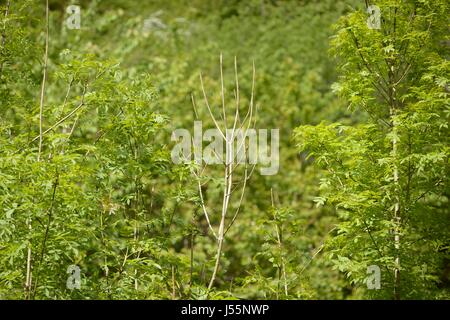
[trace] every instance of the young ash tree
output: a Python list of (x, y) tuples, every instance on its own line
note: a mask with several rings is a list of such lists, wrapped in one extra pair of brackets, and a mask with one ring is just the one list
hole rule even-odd
[[(450, 212), (448, 208), (449, 192), (449, 86), (448, 1), (413, 1), (385, 0), (366, 3), (366, 8), (354, 11), (338, 21), (331, 49), (339, 64), (340, 80), (333, 87), (338, 94), (348, 101), (349, 108), (366, 112), (368, 118), (364, 123), (352, 126), (322, 123), (316, 126), (302, 126), (296, 129), (295, 138), (300, 150), (308, 152), (315, 163), (323, 168), (320, 184), (321, 195), (316, 200), (319, 205), (328, 204), (335, 206), (340, 219), (335, 236), (325, 247), (336, 268), (345, 273), (352, 283), (365, 290), (372, 274), (366, 270), (373, 265), (381, 271), (381, 286), (365, 292), (370, 296), (392, 299), (425, 298), (448, 298), (448, 290), (440, 284), (445, 280), (445, 270), (448, 259), (450, 236), (448, 226)], [(368, 19), (370, 14), (379, 9), (379, 25)]]

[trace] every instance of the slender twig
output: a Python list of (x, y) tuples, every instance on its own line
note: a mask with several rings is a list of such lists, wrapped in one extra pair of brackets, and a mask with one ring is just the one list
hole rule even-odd
[(31, 143), (39, 139), (41, 140), (43, 135), (44, 135), (51, 131), (57, 127), (68, 119), (73, 115), (81, 108), (85, 105), (85, 101), (84, 101), (87, 88), (87, 84), (83, 87), (83, 92), (81, 96), (81, 100), (78, 106), (71, 111), (65, 116), (59, 120), (54, 124), (50, 127), (44, 131), (38, 136), (37, 136), (29, 142)]
[(212, 226), (209, 217), (208, 212), (205, 205), (203, 196), (203, 192), (201, 187), (200, 180), (198, 176), (194, 173), (194, 175), (196, 175), (197, 179), (199, 192), (201, 203), (202, 209), (203, 211), (209, 227), (213, 234), (216, 239), (218, 238), (217, 235)]
[(42, 126), (43, 118), (44, 99), (45, 93), (45, 88), (47, 76), (48, 60), (49, 35), (49, 7), (48, 0), (46, 0), (46, 22), (45, 45), (45, 50), (44, 57), (43, 74), (41, 88), (40, 98), (39, 121), (39, 133), (40, 131), (39, 137), (38, 160), (39, 162), (42, 150), (43, 130)]
[(247, 167), (245, 167), (245, 176), (243, 180), (242, 190), (238, 205), (234, 215), (231, 221), (226, 229), (224, 233), (225, 236), (226, 234), (234, 223), (240, 211), (241, 206), (243, 201), (244, 196), (246, 187), (246, 184), (249, 179), (247, 173)]
[(221, 83), (221, 89), (222, 107), (223, 117), (225, 128), (227, 128), (228, 127), (227, 122), (226, 110), (225, 105), (224, 89), (223, 72), (223, 57), (221, 52), (220, 57), (220, 65)]
[(224, 139), (226, 140), (226, 138), (220, 127), (217, 122), (211, 110), (207, 97), (204, 87), (202, 75), (200, 72), (200, 78), (201, 86), (204, 97), (205, 103), (209, 112), (210, 115), (216, 127), (219, 131), (223, 138)]

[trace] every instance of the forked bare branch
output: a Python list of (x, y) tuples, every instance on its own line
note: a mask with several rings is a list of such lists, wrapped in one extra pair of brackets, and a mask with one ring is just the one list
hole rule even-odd
[[(221, 128), (212, 111), (205, 89), (202, 75), (200, 72), (200, 82), (205, 104), (209, 114), (215, 126), (226, 144), (225, 161), (219, 162), (223, 169), (223, 191), (222, 208), (218, 228), (216, 233), (211, 222), (211, 214), (206, 207), (201, 182), (201, 178), (206, 167), (207, 163), (200, 169), (196, 172), (193, 172), (197, 180), (202, 209), (209, 227), (217, 241), (215, 264), (211, 278), (208, 287), (208, 291), (211, 289), (215, 281), (220, 264), (220, 259), (222, 252), (224, 237), (236, 220), (239, 213), (240, 213), (248, 181), (255, 167), (255, 164), (249, 172), (248, 160), (245, 155), (243, 178), (235, 182), (233, 180), (242, 173), (236, 174), (237, 165), (242, 163), (238, 160), (234, 166), (235, 157), (233, 150), (234, 140), (244, 132), (243, 140), (238, 143), (237, 153), (241, 152), (243, 147), (248, 154), (248, 150), (245, 146), (246, 137), (251, 127), (256, 127), (256, 111), (254, 107), (255, 76), (256, 72), (254, 63), (253, 61), (252, 84), (251, 95), (248, 110), (243, 120), (241, 120), (240, 113), (240, 94), (237, 57), (234, 58), (235, 98), (235, 106), (231, 107), (234, 113), (233, 125), (229, 132), (227, 126), (228, 122), (227, 117), (227, 107), (225, 101), (225, 91), (223, 65), (223, 57), (221, 53), (220, 58), (220, 96), (222, 104), (222, 109), (221, 116), (223, 119), (224, 128)], [(230, 208), (230, 204), (233, 193), (238, 189), (239, 185), (242, 185), (238, 203), (233, 215), (229, 221), (228, 226), (225, 225)], [(196, 120), (199, 116), (194, 96), (191, 95)], [(216, 157), (220, 159), (219, 155), (213, 150)]]

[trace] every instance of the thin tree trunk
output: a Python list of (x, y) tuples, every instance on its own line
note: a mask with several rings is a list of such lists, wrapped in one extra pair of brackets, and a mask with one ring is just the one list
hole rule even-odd
[(396, 118), (395, 118), (397, 110), (396, 87), (394, 63), (388, 64), (389, 70), (389, 89), (390, 113), (393, 137), (392, 142), (392, 155), (394, 163), (393, 168), (394, 196), (393, 221), (394, 227), (393, 233), (394, 233), (395, 262), (394, 271), (394, 300), (400, 300), (400, 260), (399, 253), (401, 244), (400, 241), (400, 228), (401, 224), (399, 186), (399, 172), (397, 164), (398, 143)]
[[(394, 297), (396, 300), (400, 300), (400, 259), (399, 255), (400, 245), (400, 225), (401, 221), (400, 212), (400, 204), (398, 182), (399, 184), (399, 176), (397, 164), (395, 163), (393, 173), (393, 179), (395, 187), (395, 198), (393, 219), (394, 225), (394, 247), (396, 252), (394, 274)], [(396, 160), (397, 152), (397, 143), (398, 143), (396, 135), (397, 131), (395, 120), (391, 123), (393, 123), (393, 129), (394, 137), (392, 143), (392, 155), (394, 159), (394, 163)], [(394, 116), (395, 114), (395, 107), (391, 111), (391, 115)]]
[[(49, 5), (48, 0), (46, 0), (46, 20), (45, 43), (44, 63), (43, 70), (43, 75), (41, 87), (40, 98), (39, 121), (39, 146), (37, 158), (38, 163), (40, 160), (42, 150), (43, 130), (42, 124), (43, 120), (43, 112), (45, 91), (45, 87), (47, 76), (48, 55), (49, 39)], [(27, 221), (29, 232), (30, 239), (28, 243), (27, 256), (26, 277), (25, 288), (25, 295), (26, 299), (30, 298), (31, 289), (32, 285), (32, 240), (32, 220), (30, 216)]]
[(217, 250), (216, 261), (211, 280), (208, 287), (208, 292), (212, 287), (220, 264), (220, 260), (223, 244), (225, 229), (225, 219), (228, 208), (229, 201), (231, 196), (231, 190), (233, 179), (233, 147), (234, 131), (236, 124), (236, 120), (235, 122), (231, 136), (226, 138), (226, 160), (224, 181), (225, 181), (224, 191), (223, 204), (221, 219), (218, 232), (218, 241)]
[(43, 120), (44, 95), (45, 97), (45, 87), (47, 76), (48, 57), (49, 37), (49, 7), (48, 0), (46, 0), (46, 23), (45, 46), (44, 60), (43, 71), (43, 75), (41, 88), (40, 99), (39, 123), (39, 134), (40, 132), (39, 139), (38, 160), (39, 162), (41, 154), (42, 150), (43, 130), (42, 124)]
[[(389, 72), (390, 72), (389, 76), (391, 92), (391, 104), (392, 130), (394, 134), (393, 141), (393, 148), (394, 170), (393, 175), (395, 187), (394, 221), (395, 230), (394, 231), (394, 245), (396, 257), (395, 256), (394, 282), (394, 298), (399, 301), (401, 296), (400, 292), (401, 288), (400, 283), (400, 239), (401, 223), (400, 200), (399, 177), (399, 171), (397, 165), (397, 133), (398, 135), (395, 116), (398, 108), (397, 97), (397, 92), (396, 85), (400, 83), (407, 71), (407, 69), (403, 75), (398, 81), (397, 73), (398, 71), (394, 62), (390, 68)], [(394, 21), (393, 30), (394, 42), (396, 37), (397, 21), (397, 12), (398, 8), (396, 7), (394, 11)]]
[(211, 289), (214, 283), (217, 273), (220, 264), (220, 260), (223, 244), (223, 238), (225, 217), (223, 215), (222, 217), (219, 228), (218, 242), (216, 255), (216, 259), (214, 268), (213, 273), (208, 286), (208, 291)]

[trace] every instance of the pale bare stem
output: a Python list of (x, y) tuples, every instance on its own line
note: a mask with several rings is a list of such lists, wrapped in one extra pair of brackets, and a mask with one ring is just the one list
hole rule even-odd
[[(229, 196), (230, 186), (231, 188), (230, 180), (232, 184), (232, 174), (228, 175), (228, 170), (230, 169), (230, 165), (228, 163), (228, 158), (225, 165), (225, 171), (224, 180), (225, 180), (222, 212), (221, 217), (218, 234), (218, 243), (217, 247), (216, 260), (212, 276), (210, 282), (208, 286), (208, 292), (212, 287), (214, 283), (220, 263), (220, 259), (222, 251), (223, 242), (224, 236), (224, 228), (226, 212), (228, 207)], [(227, 143), (228, 145), (228, 140)]]
[[(250, 102), (249, 107), (242, 123), (241, 123), (239, 119), (240, 125), (240, 129), (242, 129), (248, 118), (250, 116), (251, 119), (252, 117), (251, 113), (253, 109), (253, 97), (254, 83), (254, 79), (253, 77), (252, 91), (252, 97)], [(255, 115), (253, 127), (255, 127), (256, 123), (256, 119), (257, 105), (255, 108)], [(252, 76), (254, 77), (255, 75)]]
[(245, 178), (244, 176), (243, 182), (241, 194), (237, 208), (233, 217), (231, 221), (226, 229), (224, 233), (224, 237), (226, 234), (234, 223), (240, 211), (242, 204), (245, 192), (246, 186), (247, 180), (248, 182), (248, 177), (247, 172), (248, 174), (247, 165), (246, 163), (245, 168), (245, 174), (244, 172)]
[[(394, 208), (393, 212), (394, 236), (394, 247), (396, 252), (394, 272), (394, 300), (400, 300), (401, 296), (400, 292), (401, 288), (400, 269), (400, 259), (399, 254), (401, 246), (400, 237), (401, 219), (399, 189), (399, 171), (397, 162), (398, 152), (398, 145), (399, 141), (397, 136), (398, 132), (396, 120), (397, 106), (397, 102), (396, 85), (395, 81), (397, 72), (394, 67), (388, 60), (387, 63), (389, 71), (389, 94), (390, 118), (392, 125), (392, 131), (393, 135), (392, 144), (393, 172), (394, 194)], [(394, 25), (394, 33), (395, 31), (395, 23)]]
[(252, 167), (252, 168), (249, 175), (248, 176), (248, 181), (250, 179), (253, 174), (254, 171), (256, 167), (256, 165), (255, 163)]
[[(214, 149), (212, 149), (212, 150), (214, 154), (218, 161), (219, 160), (221, 163), (222, 164), (226, 163), (222, 160), (221, 162), (221, 157), (218, 155)], [(206, 169), (206, 164), (205, 167)]]
[(226, 130), (227, 126), (227, 121), (225, 103), (224, 87), (223, 72), (223, 57), (221, 53), (220, 56), (220, 67), (221, 85), (221, 89), (222, 107), (223, 117), (225, 128)]
[(210, 282), (208, 286), (208, 291), (211, 289), (214, 283), (220, 263), (220, 259), (222, 251), (224, 231), (225, 217), (228, 204), (228, 196), (229, 198), (228, 191), (229, 193), (228, 186), (228, 181), (230, 180), (231, 176), (228, 175), (229, 166), (227, 163), (225, 166), (225, 186), (223, 199), (223, 203), (221, 219), (219, 227), (218, 236), (218, 241), (216, 257), (215, 265), (213, 271)]
[[(198, 175), (199, 177), (203, 176), (203, 174), (207, 167), (206, 163), (204, 167), (203, 165), (203, 167)], [(207, 183), (206, 180), (204, 184), (201, 185), (205, 185)]]
[(120, 64), (118, 63), (107, 67), (96, 74), (95, 79), (94, 77), (93, 81), (99, 80), (98, 79), (109, 70), (113, 70), (112, 69), (119, 66)]
[[(212, 276), (210, 282), (208, 286), (208, 292), (210, 291), (214, 283), (217, 273), (220, 263), (220, 256), (222, 251), (223, 243), (223, 238), (219, 238), (218, 240), (218, 244), (216, 260)], [(223, 233), (223, 225), (224, 217), (222, 217), (220, 225), (221, 227), (218, 231)]]
[[(229, 175), (225, 174), (226, 188), (227, 186), (225, 201), (224, 212), (221, 214), (224, 216), (226, 215), (231, 194), (231, 189), (233, 182), (233, 175), (234, 169), (232, 164), (233, 156), (234, 155), (230, 154), (230, 158), (226, 163), (226, 172), (228, 169)], [(227, 149), (225, 150), (232, 150), (232, 143), (233, 145), (235, 126), (238, 120), (235, 120), (235, 123), (233, 128), (233, 132), (230, 138), (231, 140), (232, 141), (227, 141)], [(235, 119), (237, 119), (239, 110), (237, 108), (236, 112)], [(223, 233), (222, 236), (223, 238)]]
[[(196, 171), (192, 172), (197, 175), (195, 176), (202, 177), (204, 172), (205, 171), (207, 166), (206, 165), (202, 167), (201, 170), (199, 169), (197, 174), (194, 172)], [(192, 156), (192, 153), (191, 153), (188, 158), (189, 160)], [(203, 186), (206, 182), (202, 184)], [(195, 146), (194, 149), (195, 151)]]
[[(202, 169), (202, 170), (197, 173), (196, 173), (194, 168), (192, 172), (195, 176), (197, 180), (198, 187), (199, 193), (202, 209), (208, 224), (208, 226), (215, 238), (218, 239), (217, 235), (212, 226), (209, 217), (208, 211), (205, 204), (203, 195), (202, 186), (200, 180), (203, 173), (206, 167), (206, 164)], [(194, 154), (195, 152), (195, 144), (192, 138), (192, 144), (194, 147)], [(193, 105), (194, 107), (195, 110), (195, 101)]]
[(198, 120), (199, 119), (196, 107), (196, 104), (195, 99), (193, 94), (191, 94), (191, 99), (193, 107), (195, 118)]
[[(199, 119), (196, 104), (195, 99), (193, 94), (191, 94), (191, 99), (193, 107), (194, 113), (196, 120), (198, 120)], [(220, 161), (220, 157), (217, 154), (214, 149), (212, 150), (218, 160)], [(202, 172), (198, 175), (200, 176), (202, 175), (204, 170), (206, 169), (207, 165), (206, 163), (202, 170)], [(194, 147), (195, 150), (195, 145), (193, 142), (192, 144)]]
[[(63, 103), (62, 108), (63, 113), (65, 108), (65, 107), (67, 103), (68, 97), (69, 97), (73, 82), (74, 82), (74, 78), (73, 77), (69, 83)], [(70, 137), (71, 136), (74, 129), (76, 123), (78, 119), (78, 117), (77, 117), (72, 126), (72, 128), (69, 133), (69, 139)], [(64, 133), (66, 133), (67, 132), (67, 128), (63, 128), (62, 131)], [(64, 148), (63, 146), (63, 150), (64, 152)]]
[[(217, 234), (215, 233), (209, 219), (209, 215), (204, 203), (200, 180), (200, 174), (193, 172), (197, 179), (202, 208), (209, 226), (217, 240), (217, 244), (214, 268), (208, 286), (208, 293), (214, 284), (220, 265), (224, 236), (236, 219), (240, 211), (242, 204), (248, 179), (249, 179), (247, 162), (245, 162), (245, 178), (235, 184), (233, 182), (235, 166), (233, 166), (233, 155), (231, 151), (236, 134), (236, 129), (239, 123), (240, 130), (247, 125), (244, 138), (239, 147), (238, 152), (245, 144), (245, 138), (252, 123), (255, 73), (255, 68), (253, 62), (253, 73), (252, 94), (249, 109), (243, 123), (239, 117), (240, 109), (239, 83), (237, 65), (237, 59), (235, 56), (234, 65), (236, 90), (235, 93), (236, 105), (232, 130), (230, 135), (226, 136), (224, 133), (227, 129), (227, 119), (225, 103), (224, 77), (223, 74), (223, 58), (220, 54), (220, 81), (221, 85), (222, 117), (226, 128), (221, 129), (211, 110), (205, 90), (201, 72), (200, 77), (201, 87), (208, 112), (217, 129), (220, 133), (226, 144), (226, 150), (225, 161), (222, 162), (224, 171), (224, 176), (222, 208), (220, 221)], [(229, 205), (232, 194), (242, 182), (242, 189), (241, 194), (237, 208), (228, 227), (224, 226), (229, 209)], [(191, 96), (194, 108), (196, 119), (198, 116), (194, 96)], [(213, 151), (216, 157), (220, 159), (214, 149)]]
[[(236, 187), (232, 190), (232, 194), (238, 187), (238, 186), (246, 180), (250, 180), (251, 177), (256, 167), (256, 164), (253, 164), (251, 167), (250, 173), (249, 173), (242, 179), (236, 183), (235, 182)], [(245, 169), (248, 173), (248, 169), (246, 165)]]
[[(247, 115), (249, 116), (248, 123), (246, 130), (245, 135), (246, 136), (251, 125), (252, 120), (253, 116), (254, 100), (255, 79), (256, 71), (255, 66), (253, 61), (252, 85), (251, 94), (251, 98), (249, 107), (249, 111), (244, 119), (244, 120), (240, 129), (244, 126), (246, 121)], [(255, 116), (254, 127), (256, 124), (256, 114), (255, 112)]]
[[(54, 129), (64, 122), (69, 118), (75, 114), (78, 110), (82, 108), (85, 104), (84, 100), (86, 92), (88, 85), (86, 84), (83, 89), (81, 100), (78, 106), (61, 119), (59, 120), (53, 125), (49, 128), (42, 132), (42, 136), (46, 134)], [(40, 135), (36, 137), (30, 142), (31, 143), (41, 138), (41, 135)]]
[(235, 55), (234, 60), (234, 67), (235, 73), (236, 91), (236, 108), (238, 111), (240, 102), (239, 95), (239, 89), (238, 72), (237, 62), (237, 58)]
[(79, 118), (79, 115), (76, 116), (78, 117), (76, 117), (69, 133), (68, 138), (69, 140), (73, 134), (74, 131)]
[(253, 69), (252, 76), (252, 86), (251, 95), (250, 106), (253, 107), (254, 99), (254, 92), (255, 84), (256, 70), (254, 60), (252, 63), (252, 71)]
[(305, 270), (314, 259), (322, 250), (324, 248), (324, 244), (321, 244), (321, 245), (316, 251), (311, 258), (302, 268), (299, 273), (300, 274)]
[[(231, 193), (234, 193), (235, 190), (239, 188), (238, 187), (246, 181), (249, 180), (250, 176), (248, 173), (248, 165), (246, 162), (244, 165), (244, 177), (240, 180), (233, 184), (236, 186), (232, 189)], [(252, 170), (254, 168), (256, 164), (252, 166)]]
[(241, 129), (242, 129), (244, 125), (247, 121), (248, 117), (250, 116), (250, 112), (251, 110), (250, 105), (245, 116), (242, 122), (241, 121), (239, 118), (240, 128)]
[[(255, 115), (254, 119), (253, 128), (256, 128), (257, 119), (258, 105), (256, 105), (255, 108)], [(253, 165), (249, 175), (248, 176), (247, 180), (249, 180), (253, 174), (254, 171), (256, 167), (256, 163), (254, 164)]]
[[(224, 182), (223, 203), (221, 217), (218, 233), (218, 243), (217, 248), (215, 265), (213, 271), (208, 287), (208, 291), (211, 289), (214, 283), (220, 263), (221, 254), (223, 245), (224, 229), (225, 219), (228, 206), (229, 198), (230, 194), (229, 194), (231, 186), (230, 181), (232, 184), (232, 173), (229, 174), (229, 171), (231, 168), (229, 161), (229, 155), (226, 151), (226, 157), (224, 175)], [(226, 145), (226, 150), (229, 150), (229, 141), (225, 137)]]
[(411, 64), (408, 64), (405, 70), (400, 78), (394, 85), (395, 86), (397, 86), (404, 78), (408, 73), (411, 66)]
[[(220, 265), (220, 260), (222, 251), (225, 229), (225, 220), (231, 195), (231, 189), (233, 182), (233, 168), (231, 160), (232, 160), (232, 155), (229, 154), (228, 150), (231, 150), (231, 146), (233, 142), (234, 138), (234, 134), (239, 113), (238, 101), (237, 106), (235, 113), (235, 118), (234, 122), (233, 129), (230, 139), (225, 138), (226, 144), (226, 156), (224, 177), (225, 187), (224, 191), (222, 212), (218, 235), (218, 244), (216, 256), (216, 261), (212, 276), (208, 287), (208, 291), (212, 288), (217, 274), (218, 269)], [(239, 97), (239, 90), (238, 83), (236, 83), (237, 92), (236, 93), (236, 97)], [(235, 70), (237, 70), (237, 64), (235, 58)]]
[(231, 190), (233, 182), (233, 169), (230, 163), (229, 167), (230, 175), (228, 181), (227, 190), (227, 194), (225, 210), (224, 215), (226, 215), (228, 208), (229, 203), (231, 195)]
[(233, 141), (235, 129), (237, 124), (238, 118), (240, 121), (239, 112), (239, 104), (240, 100), (239, 93), (239, 85), (237, 69), (237, 59), (235, 56), (234, 63), (235, 74), (236, 90), (236, 106), (235, 117), (233, 126), (233, 130), (231, 140)]
[(212, 232), (215, 238), (218, 239), (218, 237), (212, 226), (210, 222), (208, 211), (206, 208), (204, 201), (203, 192), (201, 187), (200, 178), (194, 171), (193, 173), (197, 179), (198, 186), (202, 209), (203, 211), (208, 224), (208, 226)]
[[(254, 62), (253, 63), (253, 70), (252, 83), (251, 98), (248, 112), (243, 121), (239, 129), (240, 131), (243, 128), (248, 117), (248, 123), (242, 141), (238, 147), (236, 153), (237, 155), (245, 143), (245, 138), (247, 135), (252, 122), (253, 112), (253, 99), (254, 95), (255, 79), (255, 71), (256, 73)], [(256, 128), (256, 122), (257, 110), (256, 108), (255, 113), (253, 128)], [(236, 82), (237, 80), (237, 66), (236, 68)], [(236, 162), (235, 168), (238, 164)], [(237, 97), (239, 96), (238, 94)], [(234, 127), (233, 130), (234, 132)]]
[[(398, 300), (400, 299), (400, 259), (398, 253), (400, 249), (400, 220), (401, 222), (400, 213), (400, 208), (398, 192), (398, 183), (399, 179), (398, 168), (395, 163), (394, 168), (393, 177), (394, 181), (396, 196), (395, 194), (394, 213), (394, 225), (395, 223), (394, 232), (394, 247), (397, 252), (395, 259), (394, 278), (395, 276), (394, 295), (395, 299)], [(396, 125), (394, 120), (393, 123), (394, 138), (392, 142), (392, 154), (395, 162), (397, 154), (397, 138), (395, 137), (396, 133)], [(395, 109), (392, 113), (395, 114)]]
[(211, 110), (207, 97), (204, 87), (202, 76), (201, 72), (200, 74), (200, 78), (201, 86), (204, 97), (205, 103), (206, 105), (210, 115), (216, 127), (219, 131), (222, 137), (226, 140), (226, 138), (223, 132), (217, 122)]
[[(67, 103), (68, 97), (69, 97), (73, 82), (74, 82), (74, 78), (73, 77), (69, 83), (67, 91), (63, 102), (62, 108), (63, 112)], [(68, 133), (67, 141), (69, 141), (75, 129), (75, 127), (78, 121), (79, 115), (77, 115), (74, 122), (71, 127), (71, 128)], [(69, 127), (62, 129), (62, 133), (67, 133), (67, 131)], [(62, 148), (61, 153), (64, 154), (65, 150), (65, 145), (63, 145)]]
[(45, 86), (47, 77), (48, 59), (49, 36), (49, 9), (48, 0), (46, 0), (46, 22), (45, 45), (44, 59), (43, 72), (43, 76), (42, 80), (40, 98), (39, 121), (39, 144), (37, 160), (39, 161), (41, 156), (42, 148), (43, 132), (42, 128), (43, 116), (44, 98), (45, 94)]
[(128, 257), (128, 252), (129, 250), (127, 245), (126, 252), (124, 258), (124, 259), (121, 266), (121, 270), (123, 270), (123, 267), (124, 269), (126, 263), (129, 256)]
[[(257, 119), (258, 109), (258, 105), (256, 105), (255, 108), (255, 114), (253, 128), (256, 128)], [(248, 177), (249, 180), (253, 174), (254, 171), (256, 167), (256, 162), (252, 167), (252, 168)]]
[[(46, 13), (45, 48), (44, 56), (43, 75), (40, 96), (39, 121), (39, 147), (38, 151), (37, 160), (39, 163), (42, 150), (42, 139), (43, 133), (42, 129), (43, 117), (44, 97), (45, 93), (45, 87), (47, 76), (48, 55), (49, 31), (49, 5), (48, 0), (46, 0)], [(28, 243), (27, 256), (26, 278), (25, 287), (25, 295), (26, 299), (30, 299), (32, 284), (32, 241), (31, 243), (32, 235), (32, 221), (30, 216), (27, 220), (28, 227), (29, 231), (29, 235), (30, 239)]]
[(69, 95), (74, 81), (74, 79), (73, 77), (69, 83), (63, 103), (62, 108), (63, 111), (65, 107), (66, 106)]
[(255, 107), (255, 114), (254, 119), (253, 128), (256, 128), (257, 119), (258, 111), (258, 103)]

